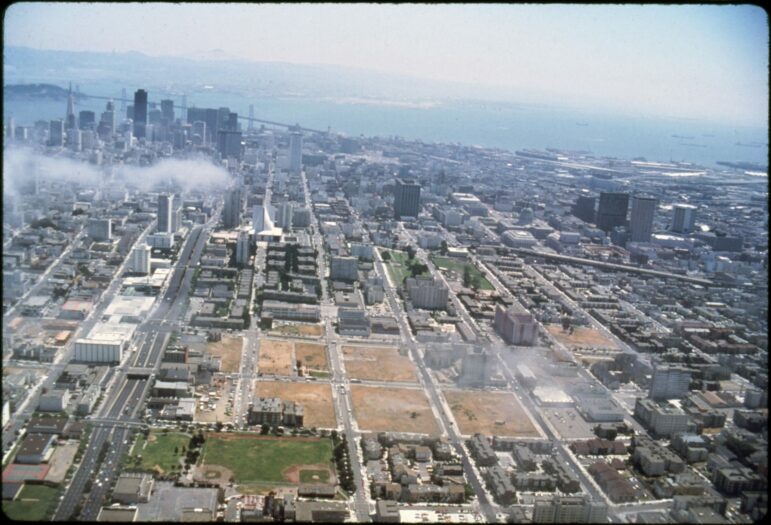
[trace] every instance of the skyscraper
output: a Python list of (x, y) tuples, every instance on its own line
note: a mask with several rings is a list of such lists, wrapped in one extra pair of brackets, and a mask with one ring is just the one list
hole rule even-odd
[(601, 192), (597, 213), (596, 226), (606, 232), (610, 231), (617, 226), (625, 226), (629, 200), (629, 196), (627, 193), (607, 192)]
[(594, 197), (581, 195), (577, 199), (572, 211), (573, 215), (586, 222), (590, 222), (594, 221), (595, 215), (596, 198)]
[(400, 178), (396, 180), (394, 207), (394, 217), (398, 220), (405, 216), (412, 217), (417, 217), (420, 210), (420, 196), (421, 186), (412, 179), (404, 179)]
[(59, 147), (63, 146), (64, 142), (64, 121), (60, 119), (50, 121), (49, 126), (49, 145)]
[(650, 242), (655, 211), (658, 204), (658, 200), (652, 197), (640, 196), (634, 196), (632, 199), (629, 229), (631, 242), (641, 242), (645, 243)]
[(299, 173), (302, 169), (302, 156), (303, 138), (301, 132), (293, 132), (290, 134), (289, 169), (291, 173)]
[(88, 129), (93, 129), (95, 125), (95, 112), (87, 110), (79, 111), (78, 126), (81, 130)]
[(170, 124), (174, 122), (175, 117), (174, 110), (174, 105), (173, 100), (167, 100), (161, 100), (161, 108), (162, 118), (165, 120), (166, 124)]
[(134, 99), (134, 114), (133, 119), (134, 123), (133, 132), (135, 137), (140, 138), (144, 138), (146, 133), (145, 129), (148, 121), (148, 96), (146, 90), (140, 89), (135, 92)]
[(671, 226), (671, 231), (678, 233), (689, 233), (693, 231), (695, 227), (696, 212), (697, 208), (696, 206), (688, 204), (676, 204), (673, 208), (673, 218)]
[(111, 136), (115, 133), (116, 121), (114, 107), (112, 101), (109, 101), (106, 106), (106, 110), (101, 114), (99, 126), (98, 126), (97, 130), (100, 136), (104, 138)]
[(65, 122), (67, 130), (72, 129), (76, 127), (76, 120), (74, 112), (74, 96), (72, 92), (72, 87), (70, 82), (68, 93), (67, 108), (66, 118)]
[(242, 154), (241, 150), (242, 132), (222, 129), (218, 132), (217, 149), (223, 158), (236, 158), (237, 160), (241, 160)]
[(162, 194), (158, 196), (157, 233), (172, 233), (173, 195), (167, 194)]

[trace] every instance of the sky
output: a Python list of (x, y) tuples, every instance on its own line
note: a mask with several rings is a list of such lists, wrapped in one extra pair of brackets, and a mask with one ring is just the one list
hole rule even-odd
[(432, 79), (508, 89), (579, 106), (632, 111), (657, 117), (694, 118), (748, 126), (767, 126), (768, 102), (768, 16), (762, 8), (749, 5), (722, 6), (710, 5), (595, 5), (421, 4), (403, 5), (365, 4), (189, 4), (21, 3), (11, 5), (4, 14), (5, 45), (76, 51), (136, 51), (153, 56), (214, 57), (305, 64), (327, 64), (370, 69)]

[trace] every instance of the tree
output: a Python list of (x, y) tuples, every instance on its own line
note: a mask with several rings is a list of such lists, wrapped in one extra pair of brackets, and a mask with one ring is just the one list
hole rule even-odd
[(444, 240), (441, 241), (440, 250), (440, 254), (442, 255), (446, 255), (448, 250), (448, 246), (446, 241)]
[(481, 285), (481, 279), (479, 275), (476, 275), (472, 278), (471, 283), (471, 287), (475, 290), (479, 289)]
[(266, 424), (263, 424), (261, 427), (261, 435), (266, 435), (268, 434), (270, 430), (270, 426)]
[(464, 265), (463, 280), (463, 285), (466, 287), (470, 287), (471, 283), (472, 276), (471, 275), (471, 269), (469, 265)]
[(416, 252), (413, 246), (411, 246), (411, 245), (407, 247), (406, 252), (409, 260), (411, 260), (415, 258)]
[(391, 255), (389, 251), (386, 250), (382, 252), (381, 257), (383, 260), (384, 261), (390, 261), (391, 259)]

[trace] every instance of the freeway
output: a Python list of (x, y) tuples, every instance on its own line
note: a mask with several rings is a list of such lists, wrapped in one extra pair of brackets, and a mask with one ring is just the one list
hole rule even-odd
[[(117, 292), (121, 281), (117, 277), (122, 275), (131, 258), (129, 254), (124, 260), (120, 267), (115, 271), (113, 280), (108, 288), (100, 297), (91, 312), (80, 324), (71, 337), (65, 349), (59, 352), (46, 377), (33, 387), (25, 400), (12, 415), (3, 432), (2, 438), (3, 450), (9, 450), (16, 439), (16, 433), (22, 429), (36, 408), (39, 395), (43, 388), (50, 390), (71, 359), (74, 352), (74, 342), (83, 334), (88, 334), (96, 323), (101, 319), (102, 313), (110, 303)], [(141, 242), (157, 221), (152, 221), (145, 229), (135, 242), (135, 245)]]
[[(100, 423), (93, 432), (83, 459), (53, 518), (58, 521), (72, 519), (79, 506), (86, 488), (90, 489), (78, 519), (89, 521), (95, 520), (115, 476), (119, 461), (127, 448), (131, 429), (118, 423), (112, 428), (105, 426), (105, 419), (123, 418), (135, 422), (149, 390), (151, 382), (144, 378), (140, 379), (128, 377), (126, 365), (120, 367), (112, 389), (108, 393), (99, 415)], [(182, 312), (194, 272), (187, 272), (188, 268), (197, 266), (208, 235), (203, 233), (204, 226), (198, 225), (190, 232), (180, 253), (167, 288), (149, 319), (143, 322), (137, 330), (138, 336), (144, 338), (144, 343), (133, 363), (136, 367), (159, 369), (163, 349), (176, 322)], [(98, 471), (97, 477), (89, 488), (86, 483)], [(108, 442), (106, 452), (101, 451)]]
[(690, 283), (705, 286), (714, 286), (717, 284), (709, 280), (659, 270), (655, 270), (620, 264), (612, 263), (577, 257), (543, 252), (521, 248), (510, 248), (512, 252), (522, 255), (552, 259), (560, 262), (598, 267), (606, 270), (617, 271), (650, 275), (663, 278), (679, 280)]

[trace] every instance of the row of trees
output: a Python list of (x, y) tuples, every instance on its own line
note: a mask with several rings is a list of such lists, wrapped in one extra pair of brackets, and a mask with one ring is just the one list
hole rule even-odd
[(351, 468), (346, 435), (340, 436), (334, 429), (331, 435), (334, 447), (333, 451), (339, 483), (342, 488), (349, 494), (355, 492), (356, 488)]

